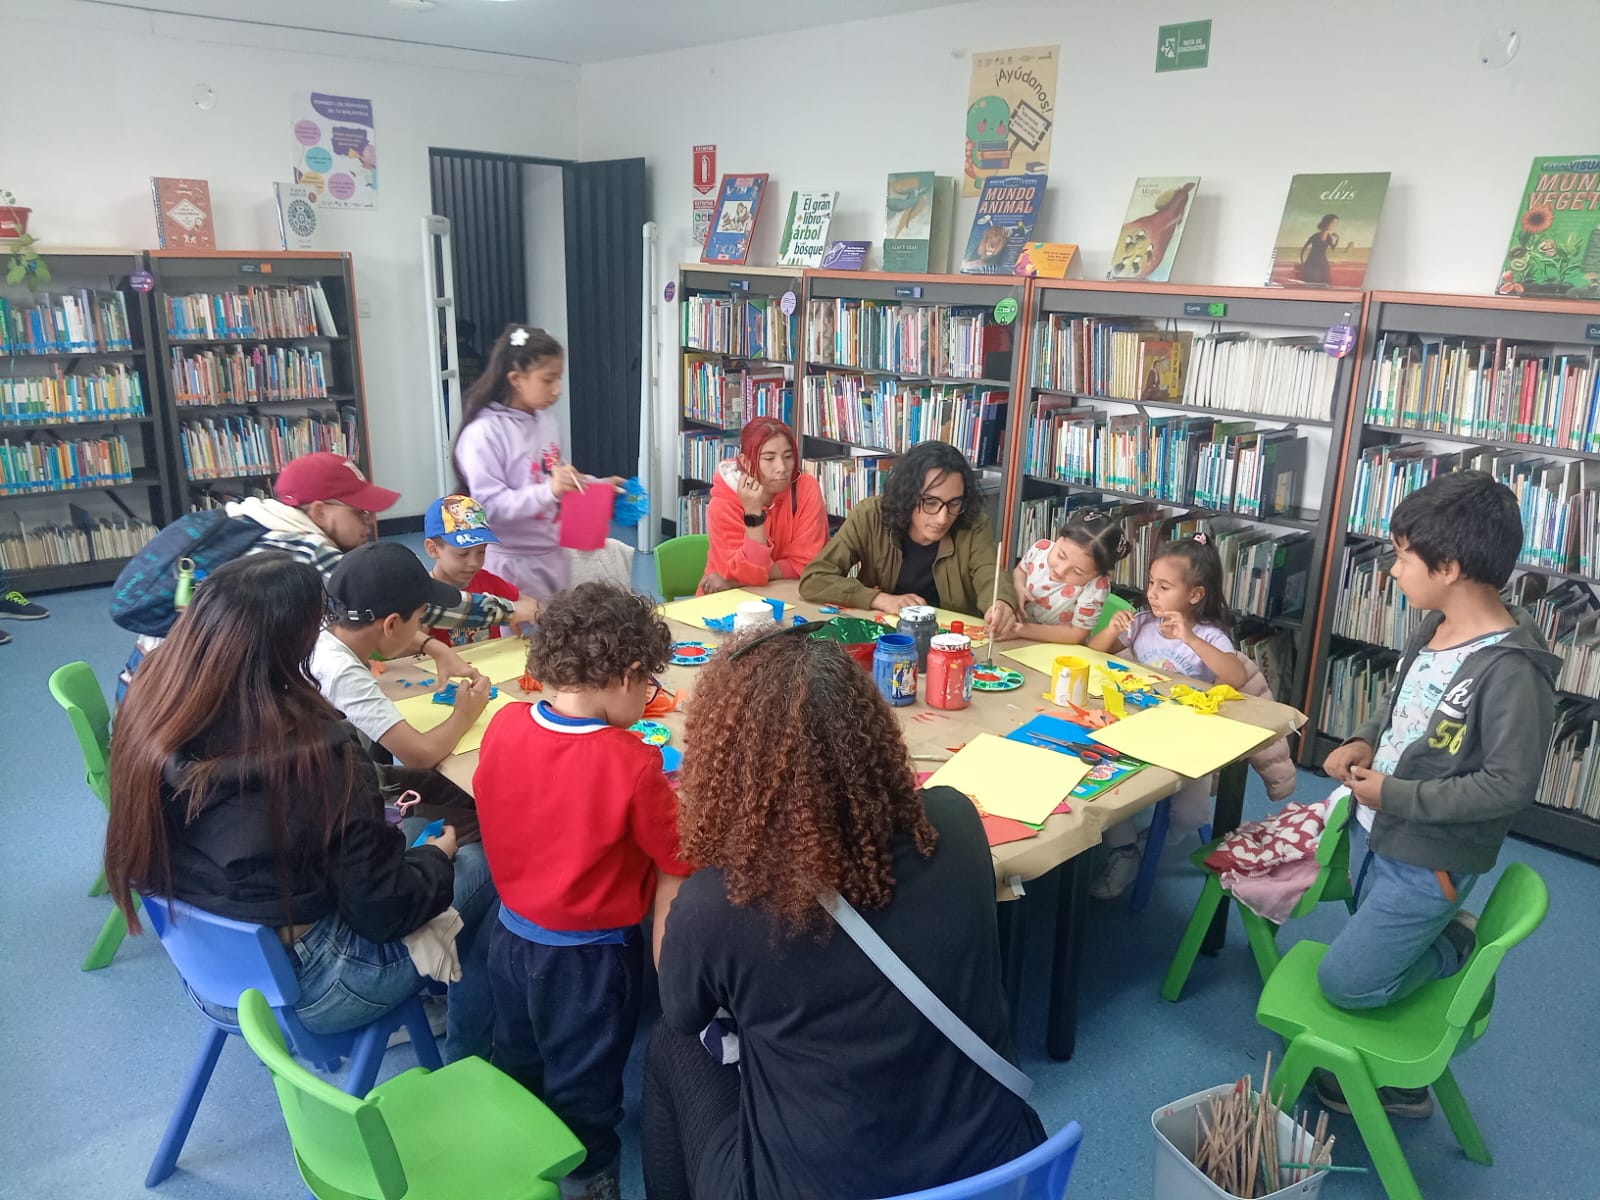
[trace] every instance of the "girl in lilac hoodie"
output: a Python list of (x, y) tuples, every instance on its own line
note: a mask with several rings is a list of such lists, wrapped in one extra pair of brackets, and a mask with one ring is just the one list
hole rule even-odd
[(484, 568), (514, 584), (524, 594), (541, 600), (570, 586), (569, 553), (558, 544), (560, 499), (565, 492), (589, 485), (620, 487), (621, 479), (593, 480), (562, 460), (558, 423), (549, 411), (560, 398), (564, 351), (559, 342), (542, 329), (512, 324), (497, 337), (483, 373), (468, 390), (463, 401), (463, 423), (456, 441), (454, 463), (463, 490), (483, 506), (500, 543), (488, 545)]

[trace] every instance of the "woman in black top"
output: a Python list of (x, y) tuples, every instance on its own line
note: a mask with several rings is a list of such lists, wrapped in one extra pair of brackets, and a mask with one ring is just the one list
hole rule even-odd
[[(929, 987), (986, 1042), (1013, 1058), (1000, 971), (992, 860), (978, 814), (967, 797), (946, 787), (920, 793), (895, 718), (866, 675), (838, 646), (785, 632), (735, 642), (703, 669), (689, 721), (679, 815), (683, 854), (704, 868), (684, 883), (667, 917), (658, 966), (663, 1014), (647, 1054), (643, 1124), (646, 1191), (651, 1200), (860, 1200), (938, 1185), (995, 1167), (1041, 1143), (1043, 1128), (1031, 1108), (971, 1061), (907, 1000), (816, 902), (818, 887), (835, 887)], [(721, 1008), (731, 1014), (741, 1046), (738, 1068), (718, 1064), (698, 1037)]]
[(141, 665), (118, 716), (110, 760), (111, 807), (106, 844), (106, 880), (133, 933), (141, 931), (132, 891), (182, 900), (219, 916), (276, 927), (288, 950), (302, 991), (295, 1011), (312, 1032), (331, 1033), (364, 1025), (418, 992), (423, 982), (402, 939), (454, 904), (465, 924), (457, 939), (463, 979), (451, 985), (446, 1057), (487, 1052), (491, 1016), (483, 917), (496, 899), (480, 844), (458, 849), (453, 827), (416, 848), (386, 819), (377, 774), (354, 732), (320, 693), (306, 666), (326, 607), (323, 585), (315, 570), (283, 553), (240, 558), (210, 573), (170, 635)]

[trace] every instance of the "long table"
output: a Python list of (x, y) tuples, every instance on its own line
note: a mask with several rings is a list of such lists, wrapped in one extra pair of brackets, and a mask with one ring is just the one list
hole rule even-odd
[[(1016, 1012), (1020, 999), (1023, 934), (1029, 906), (1014, 902), (1027, 896), (1027, 884), (1055, 871), (1060, 873), (1046, 1035), (1047, 1052), (1057, 1060), (1071, 1059), (1075, 1044), (1078, 987), (1092, 874), (1090, 850), (1099, 844), (1105, 830), (1174, 793), (1185, 779), (1167, 770), (1150, 765), (1089, 802), (1073, 801), (1072, 812), (1050, 816), (1038, 836), (993, 847), (997, 898), (1000, 902), (1008, 989)], [(917, 769), (937, 769), (937, 761), (979, 733), (1005, 734), (1041, 711), (1058, 711), (1047, 701), (1048, 677), (1002, 656), (1003, 642), (996, 648), (995, 663), (1023, 673), (1024, 685), (1011, 692), (975, 693), (969, 708), (949, 713), (929, 707), (923, 699), (894, 710)], [(1299, 729), (1307, 719), (1295, 709), (1266, 699), (1248, 698), (1228, 704), (1227, 716), (1283, 735)], [(1221, 770), (1212, 827), (1219, 835), (1239, 826), (1248, 765), (1242, 759)], [(672, 730), (674, 744), (682, 746), (686, 713), (692, 705), (697, 667), (671, 666), (659, 678), (683, 699), (676, 710), (659, 719)], [(379, 679), (386, 693), (397, 700), (420, 694), (423, 667), (408, 661), (389, 664)], [(818, 606), (800, 599), (796, 581), (784, 580), (751, 591), (786, 602), (785, 622), (797, 614), (819, 618)], [(469, 793), (479, 754), (475, 749), (451, 756), (439, 769)], [(674, 640), (698, 640), (712, 645), (722, 636), (708, 628), (669, 621)], [(1212, 953), (1222, 945), (1227, 914), (1226, 901), (1214, 920), (1205, 948)], [(523, 692), (516, 678), (494, 681), (503, 694), (532, 700), (539, 694)], [(975, 650), (981, 662), (988, 650), (980, 645)], [(846, 608), (846, 615), (872, 616)]]

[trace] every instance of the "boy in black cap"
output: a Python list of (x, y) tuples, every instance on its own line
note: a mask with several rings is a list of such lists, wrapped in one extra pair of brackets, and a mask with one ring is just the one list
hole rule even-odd
[(403, 544), (380, 542), (362, 546), (346, 554), (327, 582), (332, 614), (313, 651), (309, 666), (323, 694), (366, 738), (382, 746), (409, 768), (434, 768), (450, 755), (461, 738), (481, 715), (490, 700), (491, 682), (474, 671), (458, 682), (453, 712), (445, 722), (425, 732), (411, 726), (379, 686), (368, 664), (377, 656), (392, 658), (414, 652), (423, 641), (423, 616), (430, 608), (459, 603), (460, 591), (431, 577), (417, 557)]

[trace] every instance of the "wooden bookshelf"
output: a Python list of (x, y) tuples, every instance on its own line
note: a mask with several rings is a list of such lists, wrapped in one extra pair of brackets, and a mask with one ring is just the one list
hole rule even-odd
[[(1007, 497), (1006, 528), (1011, 547), (1023, 546), (1026, 510), (1061, 496), (1099, 496), (1110, 506), (1155, 505), (1161, 515), (1145, 539), (1170, 537), (1169, 521), (1206, 524), (1215, 533), (1242, 541), (1264, 534), (1305, 562), (1305, 578), (1274, 599), (1268, 613), (1240, 612), (1236, 635), (1276, 634), (1292, 650), (1293, 670), (1278, 673), (1279, 698), (1303, 707), (1316, 631), (1310, 615), (1321, 592), (1328, 524), (1324, 516), (1334, 501), (1357, 359), (1354, 351), (1341, 360), (1328, 359), (1317, 343), (1330, 326), (1344, 322), (1359, 327), (1364, 297), (1361, 292), (1035, 279), (1029, 295), (1024, 371), (1011, 429), (1014, 483)], [(1260, 504), (1260, 514), (1241, 510), (1221, 496), (1203, 498), (1173, 477), (1163, 484), (1154, 479), (1156, 442), (1150, 421), (1183, 419), (1254, 423), (1261, 432), (1285, 430), (1305, 439), (1304, 465), (1298, 469), (1292, 504)], [(1274, 404), (1253, 380), (1212, 374), (1214, 344), (1196, 368), (1199, 341), (1188, 342), (1177, 378), (1165, 373), (1162, 387), (1141, 376), (1139, 334), (1156, 343), (1217, 336), (1244, 344), (1272, 339), (1296, 339), (1281, 355), (1304, 373), (1300, 411)], [(1034, 431), (1042, 402), (1047, 413), (1066, 409), (1089, 423), (1081, 432), (1091, 445), (1110, 446), (1109, 427), (1098, 418), (1126, 417), (1124, 435), (1140, 439), (1133, 456), (1123, 455), (1123, 465), (1136, 464), (1140, 479), (1111, 480), (1106, 461), (1032, 461), (1058, 446)], [(1142, 595), (1142, 553), (1134, 554), (1119, 573), (1118, 591), (1136, 599)], [(1199, 368), (1210, 382), (1203, 391), (1191, 374)], [(1112, 341), (1112, 332), (1134, 335), (1131, 345)]]
[[(743, 266), (690, 263), (680, 266), (677, 284), (678, 374), (678, 422), (671, 450), (675, 457), (675, 520), (661, 519), (665, 533), (703, 532), (704, 511), (717, 461), (736, 452), (739, 433), (746, 421), (758, 415), (776, 415), (773, 395), (787, 391), (785, 421), (794, 427), (797, 407), (796, 384), (805, 306), (804, 274), (800, 268)], [(701, 336), (710, 322), (697, 321), (713, 308), (725, 310), (728, 319), (721, 327), (729, 336)], [(768, 326), (781, 322), (788, 329), (783, 349), (770, 343)], [(708, 401), (711, 387), (721, 391), (715, 409), (701, 404), (691, 413), (692, 395)], [(740, 388), (743, 377), (762, 381), (759, 412), (755, 395)], [(761, 312), (760, 330), (752, 342), (749, 317), (755, 309)], [(793, 294), (795, 309), (786, 319), (780, 311), (784, 296)], [(692, 447), (699, 446), (699, 463), (692, 467), (685, 461)], [(691, 374), (702, 382), (695, 388)]]
[[(1365, 582), (1373, 574), (1355, 574), (1357, 555), (1379, 573), (1390, 497), (1375, 504), (1369, 489), (1359, 489), (1363, 454), (1401, 443), (1421, 443), (1430, 458), (1493, 451), (1502, 465), (1514, 455), (1542, 461), (1576, 480), (1589, 463), (1600, 472), (1600, 454), (1580, 435), (1572, 445), (1562, 434), (1561, 414), (1575, 414), (1595, 403), (1595, 373), (1600, 370), (1600, 303), (1554, 300), (1511, 301), (1495, 297), (1376, 292), (1369, 295), (1362, 333), (1361, 375), (1350, 408), (1347, 447), (1330, 516), (1323, 591), (1319, 599), (1307, 713), (1311, 718), (1302, 763), (1314, 767), (1350, 731), (1329, 725), (1327, 703), (1335, 671), (1362, 661), (1393, 665), (1404, 637), (1388, 635), (1376, 641), (1349, 636), (1346, 605), (1354, 599), (1345, 583), (1347, 555), (1352, 581)], [(1517, 422), (1518, 427), (1501, 427), (1484, 390), (1473, 389), (1471, 367), (1510, 363), (1513, 346), (1519, 362), (1544, 358), (1588, 371), (1588, 389), (1573, 408), (1553, 409), (1551, 423)], [(1512, 832), (1600, 860), (1600, 822), (1574, 810), (1534, 804), (1513, 821)], [(1600, 580), (1567, 558), (1564, 547), (1559, 565), (1518, 565), (1511, 586), (1515, 596), (1563, 585), (1600, 594)], [(1596, 693), (1564, 691), (1557, 703), (1576, 715), (1600, 714)], [(1404, 393), (1395, 387), (1399, 364), (1417, 362), (1416, 382), (1437, 377), (1436, 385)], [(1555, 745), (1546, 760), (1557, 770)], [(1562, 654), (1562, 640), (1554, 639), (1551, 648)], [(1452, 469), (1453, 457), (1444, 457), (1442, 469)], [(1355, 530), (1351, 514), (1366, 517)], [(1452, 367), (1442, 355), (1459, 353)], [(1470, 408), (1474, 395), (1486, 403)]]
[[(45, 561), (45, 529), (83, 530), (106, 521), (131, 524), (123, 548), (134, 549), (172, 516), (170, 433), (150, 355), (153, 323), (149, 295), (132, 289), (130, 278), (147, 264), (138, 251), (40, 249), (52, 272), (51, 284), (34, 291), (0, 282), (0, 298), (23, 327), (32, 327), (20, 310), (56, 297), (88, 297), (91, 306), (117, 295), (126, 318), (126, 338), (109, 347), (99, 334), (53, 348), (0, 333), (0, 376), (0, 438), (14, 451), (25, 445), (53, 446), (120, 437), (127, 447), (127, 476), (113, 481), (65, 475), (43, 490), (17, 491), (18, 482), (0, 489), (0, 539), (24, 530), (34, 532), (31, 566), (12, 562), (4, 571), (7, 585), (29, 593), (110, 583), (124, 566), (128, 555), (67, 544), (77, 536), (56, 534), (53, 556), (83, 556), (81, 561)], [(11, 542), (10, 551), (21, 558), (24, 547)]]
[[(151, 299), (167, 423), (170, 430), (176, 511), (199, 507), (250, 494), (268, 494), (272, 480), (288, 459), (316, 450), (342, 450), (373, 475), (369, 418), (366, 409), (352, 259), (348, 253), (299, 251), (266, 253), (151, 251), (149, 264), (156, 283)], [(205, 327), (192, 311), (175, 320), (170, 305), (200, 306), (194, 297), (238, 297), (251, 289), (266, 289), (284, 316), (298, 297), (306, 297), (300, 321), (287, 328), (258, 311), (241, 321), (236, 311), (211, 311), (211, 327)], [(230, 448), (246, 434), (258, 443), (251, 454)], [(215, 455), (191, 466), (191, 455)], [(312, 298), (319, 288), (325, 310)]]

